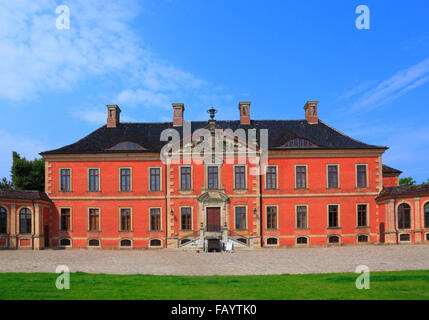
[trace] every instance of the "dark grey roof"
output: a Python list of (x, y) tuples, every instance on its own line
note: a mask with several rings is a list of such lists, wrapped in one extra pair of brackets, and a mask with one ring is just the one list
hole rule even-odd
[(0, 190), (0, 199), (12, 199), (36, 201), (37, 200), (51, 202), (51, 201), (47, 194), (43, 192), (39, 191), (29, 190)]
[(395, 174), (399, 175), (403, 172), (401, 171), (393, 168), (383, 164), (382, 166), (382, 170), (383, 174)]
[[(321, 121), (316, 124), (310, 124), (305, 120), (252, 120), (250, 125), (242, 125), (238, 121), (216, 121), (216, 127), (235, 130), (240, 128), (247, 129), (268, 129), (269, 141), (269, 148), (274, 149), (278, 148), (288, 141), (294, 138), (303, 138), (308, 140), (315, 144), (320, 148), (331, 149), (387, 149), (387, 147), (370, 145), (364, 143), (353, 139), (332, 128)], [(173, 127), (172, 122), (154, 123), (142, 123), (119, 123), (117, 127), (113, 128), (108, 128), (104, 125), (84, 138), (70, 145), (54, 150), (43, 152), (40, 155), (59, 154), (105, 153), (107, 152), (114, 153), (125, 151), (121, 151), (105, 150), (121, 142), (126, 141), (136, 142), (147, 150), (137, 150), (131, 152), (159, 152), (166, 142), (160, 141), (160, 137), (162, 130), (170, 128), (181, 129), (177, 127)], [(191, 124), (192, 132), (208, 125), (208, 121), (193, 121)]]
[(429, 184), (421, 184), (423, 185), (401, 186), (387, 187), (383, 188), (383, 189), (377, 197), (377, 200), (384, 198), (389, 198), (405, 196), (429, 195)]

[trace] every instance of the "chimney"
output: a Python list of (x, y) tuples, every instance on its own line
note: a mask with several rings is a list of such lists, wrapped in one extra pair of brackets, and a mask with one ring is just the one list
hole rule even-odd
[(304, 107), (305, 113), (305, 118), (309, 124), (316, 124), (319, 122), (318, 117), (317, 110), (317, 106), (319, 102), (320, 101), (307, 101)]
[(243, 125), (250, 125), (251, 120), (250, 117), (250, 106), (251, 102), (249, 101), (241, 101), (240, 103), (239, 101), (240, 119), (240, 124)]
[(173, 103), (172, 106), (174, 111), (173, 118), (173, 126), (183, 126), (183, 116), (185, 108), (183, 103)]
[(108, 111), (107, 118), (107, 128), (116, 128), (120, 121), (120, 117), (121, 109), (117, 106), (119, 105), (106, 105)]

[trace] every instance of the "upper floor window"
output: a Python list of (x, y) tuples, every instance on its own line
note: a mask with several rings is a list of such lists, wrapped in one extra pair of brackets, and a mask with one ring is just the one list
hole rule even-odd
[(425, 228), (429, 228), (429, 202), (427, 202), (424, 207), (424, 224)]
[(159, 168), (150, 168), (150, 191), (160, 191), (160, 178), (161, 169)]
[(89, 181), (88, 188), (90, 192), (93, 192), (100, 191), (99, 180), (100, 176), (99, 175), (99, 169), (97, 168), (91, 168), (93, 169), (89, 169)]
[(120, 171), (120, 191), (130, 191), (131, 189), (131, 169), (129, 168), (121, 168)]
[(307, 187), (307, 176), (306, 178), (307, 172), (307, 167), (305, 166), (296, 166), (296, 188), (299, 189), (306, 189)]
[(99, 209), (97, 208), (91, 208), (89, 209), (88, 218), (88, 231), (100, 231), (100, 218)]
[(181, 208), (181, 230), (184, 231), (188, 231), (192, 230), (192, 212), (190, 207), (183, 207), (185, 208)]
[(275, 166), (268, 166), (266, 172), (266, 189), (277, 189), (277, 167)]
[(299, 229), (306, 229), (308, 228), (307, 221), (307, 207), (305, 206), (297, 206), (296, 209), (296, 228)]
[(245, 166), (236, 166), (234, 167), (235, 173), (235, 189), (240, 190), (244, 190), (246, 187), (246, 176), (245, 174), (246, 170)]
[(0, 234), (6, 234), (7, 232), (7, 212), (5, 208), (1, 207), (0, 208)]
[(70, 208), (61, 208), (60, 211), (60, 231), (70, 231), (71, 227), (71, 212)]
[(267, 220), (266, 225), (267, 223), (267, 229), (277, 229), (277, 207), (273, 206), (269, 206), (271, 207), (267, 207)]
[(216, 166), (209, 166), (207, 170), (208, 170), (208, 189), (218, 189), (218, 167)]
[(20, 233), (23, 234), (31, 234), (32, 230), (32, 214), (29, 208), (24, 208), (22, 209), (21, 209), (19, 214), (20, 224)]
[(150, 211), (150, 231), (160, 231), (161, 229), (161, 212), (160, 208), (151, 208)]
[(191, 167), (180, 167), (180, 173), (181, 187), (180, 185), (181, 190), (191, 190), (192, 186), (191, 181)]
[(367, 205), (365, 204), (359, 204), (357, 207), (357, 226), (360, 227), (364, 227), (368, 226), (367, 211)]
[(401, 229), (409, 229), (411, 225), (411, 208), (408, 204), (404, 203), (403, 203), (399, 205), (398, 210), (398, 228)]
[(357, 176), (357, 187), (360, 188), (366, 188), (367, 186), (367, 165), (358, 165), (356, 166)]
[(144, 150), (144, 148), (138, 144), (128, 141), (123, 141), (125, 142), (121, 142), (110, 148), (109, 150), (119, 150), (117, 151), (124, 150)]
[(235, 229), (238, 230), (245, 230), (246, 228), (246, 207), (236, 207), (235, 210)]
[(131, 231), (132, 227), (131, 226), (131, 209), (127, 208), (121, 208), (120, 213), (120, 231)]
[(338, 165), (328, 165), (328, 188), (338, 188), (339, 185), (338, 180)]
[(60, 191), (66, 192), (71, 190), (70, 180), (71, 176), (71, 172), (70, 169), (60, 169)]
[(328, 227), (331, 228), (335, 228), (339, 227), (339, 206), (337, 205), (329, 205), (328, 208)]

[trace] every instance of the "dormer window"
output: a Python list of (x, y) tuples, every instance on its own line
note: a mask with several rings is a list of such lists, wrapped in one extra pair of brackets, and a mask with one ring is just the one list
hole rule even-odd
[(318, 147), (318, 146), (306, 139), (300, 138), (297, 138), (290, 140), (283, 145), (282, 147), (289, 148), (313, 148)]
[(125, 142), (121, 142), (108, 149), (109, 150), (114, 150), (118, 151), (129, 150), (133, 151), (134, 150), (144, 150), (145, 148), (136, 143), (128, 141), (123, 141)]

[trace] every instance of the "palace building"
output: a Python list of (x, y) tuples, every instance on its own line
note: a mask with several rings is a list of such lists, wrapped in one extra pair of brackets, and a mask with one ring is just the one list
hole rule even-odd
[(244, 248), (359, 244), (429, 243), (429, 185), (399, 187), (398, 179), (401, 172), (383, 164), (382, 157), (387, 147), (367, 144), (356, 140), (334, 129), (318, 118), (318, 101), (308, 101), (304, 107), (305, 118), (301, 120), (251, 120), (250, 102), (239, 102), (239, 120), (215, 121), (215, 109), (210, 109), (210, 120), (184, 122), (184, 104), (173, 103), (173, 121), (158, 123), (129, 123), (120, 121), (121, 109), (116, 105), (107, 105), (107, 123), (74, 144), (41, 153), (45, 160), (45, 193), (30, 191), (0, 191), (0, 246), (6, 248), (166, 248), (185, 248), (211, 251), (220, 249), (227, 243)]

